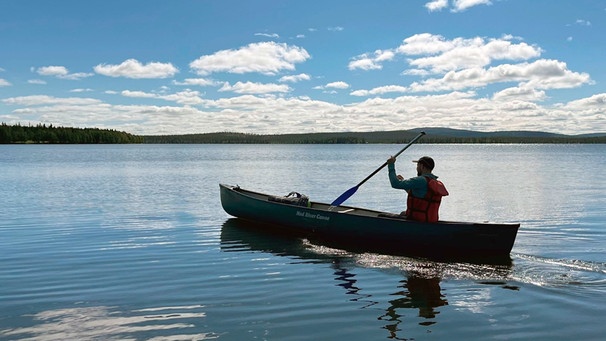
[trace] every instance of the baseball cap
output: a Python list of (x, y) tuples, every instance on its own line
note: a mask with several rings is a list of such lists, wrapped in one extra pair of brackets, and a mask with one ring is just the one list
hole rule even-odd
[(431, 170), (435, 167), (435, 163), (433, 159), (432, 158), (427, 156), (423, 156), (417, 160), (413, 160), (413, 162), (422, 164)]

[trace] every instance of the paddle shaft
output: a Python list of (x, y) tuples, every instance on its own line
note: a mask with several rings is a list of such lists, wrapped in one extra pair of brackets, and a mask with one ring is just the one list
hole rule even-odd
[[(412, 140), (403, 148), (397, 153), (392, 157), (396, 158), (419, 139), (426, 134), (424, 133), (426, 132), (422, 132), (418, 135)], [(373, 172), (358, 184), (355, 186), (357, 187), (361, 186), (363, 184), (371, 178), (388, 164), (388, 161), (385, 161), (382, 165)]]
[[(331, 203), (330, 209), (335, 208), (333, 207), (339, 206), (355, 193), (362, 184), (364, 183), (377, 173), (389, 163), (387, 161), (384, 163), (372, 173), (359, 183), (342, 194), (336, 199)], [(396, 154), (395, 153), (394, 158), (398, 156), (403, 152), (410, 146), (424, 135), (425, 135), (425, 132), (422, 132), (412, 140), (403, 148)]]

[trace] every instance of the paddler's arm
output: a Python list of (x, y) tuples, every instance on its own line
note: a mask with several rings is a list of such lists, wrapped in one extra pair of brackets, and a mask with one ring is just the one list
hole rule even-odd
[(398, 175), (396, 175), (395, 166), (395, 159), (392, 155), (387, 161), (388, 165), (388, 174), (389, 178), (392, 188), (403, 189), (407, 190), (410, 189), (410, 184), (408, 184), (406, 180), (404, 180), (402, 176)]

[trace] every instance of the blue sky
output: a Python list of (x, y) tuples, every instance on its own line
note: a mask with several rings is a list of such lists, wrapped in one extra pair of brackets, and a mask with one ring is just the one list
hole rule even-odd
[(479, 131), (534, 130), (571, 134), (606, 132), (606, 0), (555, 1), (551, 0), (341, 0), (321, 1), (257, 0), (186, 0), (172, 1), (142, 0), (66, 1), (4, 0), (0, 2), (0, 122), (25, 125), (42, 123), (60, 126), (109, 128), (139, 134), (179, 134), (229, 131), (264, 134), (342, 131), (372, 131), (409, 129), (421, 127), (446, 127)]

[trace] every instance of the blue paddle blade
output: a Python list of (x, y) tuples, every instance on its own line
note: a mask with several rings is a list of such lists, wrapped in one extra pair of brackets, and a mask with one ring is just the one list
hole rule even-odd
[(358, 189), (359, 186), (354, 186), (345, 192), (336, 199), (331, 203), (331, 206), (339, 206), (355, 193)]

